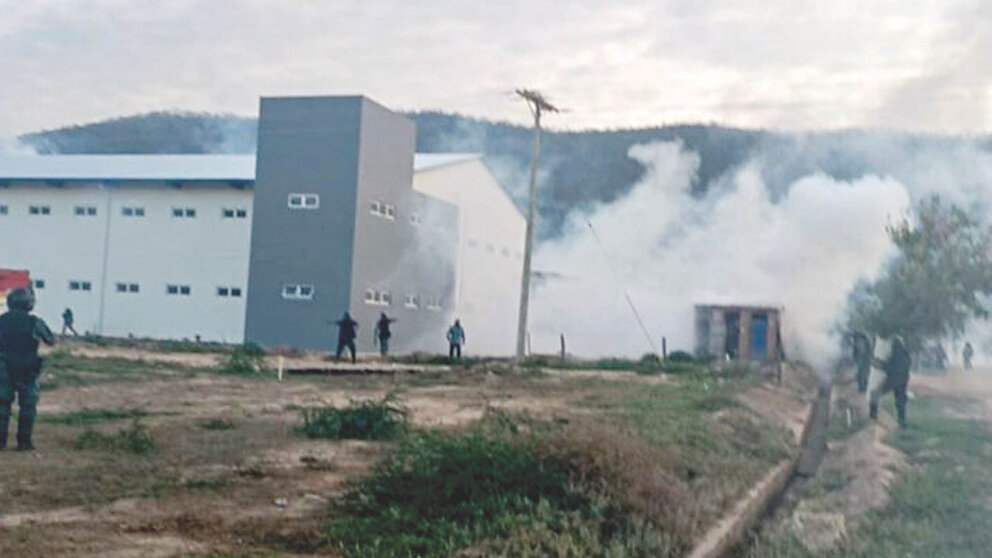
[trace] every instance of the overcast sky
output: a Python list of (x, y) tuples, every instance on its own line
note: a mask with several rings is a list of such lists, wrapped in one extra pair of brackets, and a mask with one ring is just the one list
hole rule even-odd
[(0, 137), (147, 111), (174, 109), (256, 115), (260, 95), (364, 94), (393, 109), (441, 109), (479, 117), (525, 122), (529, 113), (508, 93), (520, 85), (540, 89), (571, 112), (549, 119), (551, 126), (570, 129), (637, 126), (682, 122), (715, 122), (727, 125), (795, 130), (870, 127), (984, 134), (989, 126), (992, 77), (992, 3), (981, 0), (498, 0), (0, 0)]

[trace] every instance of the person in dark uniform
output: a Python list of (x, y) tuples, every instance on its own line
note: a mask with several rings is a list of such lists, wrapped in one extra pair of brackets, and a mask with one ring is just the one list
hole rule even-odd
[(868, 336), (861, 332), (855, 332), (852, 339), (853, 359), (857, 368), (857, 378), (858, 392), (863, 394), (867, 392), (869, 376), (871, 368), (872, 350)]
[(397, 320), (390, 318), (383, 311), (376, 325), (375, 338), (379, 345), (381, 357), (385, 357), (388, 356), (389, 341), (391, 334), (390, 324)]
[(346, 347), (350, 350), (352, 363), (356, 363), (356, 349), (355, 340), (357, 333), (358, 323), (352, 319), (349, 313), (345, 312), (341, 320), (335, 322), (339, 329), (338, 336), (338, 342), (336, 352), (336, 359), (340, 360), (343, 351)]
[(73, 313), (71, 309), (67, 307), (62, 314), (63, 323), (61, 333), (61, 335), (65, 335), (67, 330), (71, 331), (74, 336), (78, 336), (78, 334), (74, 328), (74, 317)]
[(27, 289), (16, 289), (7, 296), (9, 311), (0, 316), (0, 449), (5, 449), (7, 445), (8, 430), (12, 404), (16, 398), (19, 408), (17, 435), (17, 451), (33, 450), (32, 434), (39, 394), (37, 381), (40, 374), (42, 362), (38, 355), (39, 340), (49, 345), (54, 345), (54, 336), (43, 320), (30, 314), (35, 302), (33, 293)]
[(869, 412), (871, 419), (877, 420), (878, 414), (878, 408), (880, 397), (891, 390), (894, 394), (899, 427), (906, 428), (906, 415), (907, 395), (911, 362), (910, 354), (905, 342), (900, 336), (896, 335), (889, 339), (879, 340), (876, 344), (876, 352), (873, 365), (884, 373), (884, 381), (869, 393)]
[(461, 349), (466, 340), (465, 332), (457, 318), (454, 323), (449, 329), (447, 333), (447, 339), (449, 343), (449, 359), (455, 359), (460, 360), (462, 352)]
[(965, 370), (972, 370), (972, 360), (974, 353), (973, 347), (970, 342), (966, 342), (963, 351), (963, 361)]

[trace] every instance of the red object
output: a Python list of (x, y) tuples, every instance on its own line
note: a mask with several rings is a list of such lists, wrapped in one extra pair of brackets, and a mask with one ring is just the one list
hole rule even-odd
[(6, 297), (9, 291), (19, 288), (29, 288), (31, 285), (29, 271), (25, 270), (14, 270), (0, 269), (0, 309), (6, 308)]

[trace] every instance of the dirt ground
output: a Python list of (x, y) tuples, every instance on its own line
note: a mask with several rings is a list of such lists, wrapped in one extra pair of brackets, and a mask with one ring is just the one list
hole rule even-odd
[[(110, 360), (87, 360), (88, 370), (47, 371), (43, 381), (57, 387), (43, 391), (35, 434), (35, 452), (0, 452), (0, 556), (56, 556), (145, 557), (251, 553), (260, 549), (267, 555), (306, 556), (307, 541), (319, 541), (320, 512), (342, 491), (344, 481), (370, 468), (388, 445), (375, 442), (307, 440), (295, 434), (301, 407), (381, 398), (391, 392), (399, 392), (415, 426), (453, 426), (475, 421), (489, 408), (524, 411), (543, 418), (591, 411), (579, 403), (606, 381), (627, 385), (671, 383), (673, 378), (618, 372), (585, 371), (566, 374), (549, 370), (539, 376), (483, 374), (444, 367), (379, 366), (375, 373), (326, 376), (248, 377), (202, 372), (217, 363), (217, 355), (152, 353), (131, 349), (74, 347), (73, 355)], [(160, 449), (148, 455), (77, 449), (74, 444), (87, 429), (113, 434), (132, 425), (131, 420), (104, 420), (85, 425), (70, 423), (65, 418), (86, 410), (139, 410), (141, 423), (152, 434)], [(117, 367), (132, 361), (143, 372), (110, 380), (98, 370), (102, 361)], [(230, 429), (214, 429), (210, 423), (231, 425)]]

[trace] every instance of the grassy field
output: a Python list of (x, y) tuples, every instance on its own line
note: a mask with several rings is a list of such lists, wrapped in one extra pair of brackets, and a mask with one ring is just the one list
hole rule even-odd
[(739, 403), (736, 395), (761, 385), (755, 375), (742, 369), (715, 374), (687, 363), (668, 375), (655, 363), (632, 361), (514, 368), (481, 364), (402, 375), (302, 376), (279, 382), (252, 367), (186, 368), (164, 363), (85, 358), (57, 352), (48, 359), (33, 453), (0, 452), (0, 555), (88, 556), (119, 555), (250, 556), (344, 555), (349, 556), (545, 556), (678, 556), (770, 467), (796, 451), (791, 432)]
[[(891, 501), (885, 508), (869, 514), (857, 528), (833, 551), (815, 556), (883, 558), (888, 557), (977, 557), (990, 555), (992, 542), (992, 468), (988, 467), (992, 454), (992, 431), (987, 421), (968, 417), (979, 413), (969, 412), (969, 408), (977, 404), (963, 399), (923, 398), (911, 402), (911, 428), (894, 432), (886, 441), (906, 454), (912, 464), (892, 486)], [(793, 558), (814, 556), (788, 530), (780, 525), (763, 533), (748, 554), (755, 557)], [(843, 488), (844, 478), (819, 478), (807, 491), (829, 491)]]

